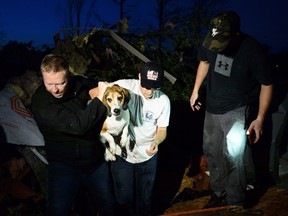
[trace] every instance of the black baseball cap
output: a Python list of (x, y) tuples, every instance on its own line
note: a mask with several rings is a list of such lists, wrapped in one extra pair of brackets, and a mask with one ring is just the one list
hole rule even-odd
[(164, 71), (160, 65), (156, 62), (152, 61), (145, 63), (140, 73), (141, 73), (141, 86), (145, 88), (149, 89), (153, 88), (156, 89), (160, 88), (163, 80), (164, 75)]

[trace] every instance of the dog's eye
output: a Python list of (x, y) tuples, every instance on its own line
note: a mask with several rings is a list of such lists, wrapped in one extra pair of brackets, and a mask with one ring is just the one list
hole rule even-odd
[(107, 98), (108, 103), (109, 102), (112, 102), (112, 99), (111, 98)]
[(117, 97), (118, 101), (122, 101), (123, 100), (123, 96), (119, 96)]

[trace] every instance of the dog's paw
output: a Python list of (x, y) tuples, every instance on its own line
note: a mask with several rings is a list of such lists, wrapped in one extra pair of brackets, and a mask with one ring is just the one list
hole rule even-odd
[(111, 147), (110, 148), (109, 150), (113, 156), (114, 155), (116, 154), (116, 146), (114, 147), (115, 146)]
[(112, 155), (107, 156), (109, 155), (105, 155), (105, 159), (107, 162), (112, 161), (116, 161), (116, 157)]
[(122, 134), (121, 141), (120, 140), (120, 145), (122, 148), (128, 145), (129, 145), (130, 139), (130, 135), (125, 136), (125, 135)]
[(117, 146), (115, 142), (113, 141), (115, 140), (113, 140), (109, 142), (109, 145), (110, 149), (109, 147), (110, 152), (114, 155), (116, 154), (116, 146)]
[(105, 155), (105, 160), (108, 161), (116, 161), (116, 157), (112, 152), (107, 149), (106, 148)]

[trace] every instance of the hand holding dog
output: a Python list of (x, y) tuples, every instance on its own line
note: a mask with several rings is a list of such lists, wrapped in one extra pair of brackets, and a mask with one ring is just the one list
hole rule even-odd
[(99, 83), (98, 81), (98, 87), (96, 87), (92, 89), (89, 92), (89, 96), (90, 94), (91, 99), (95, 99), (93, 98), (98, 97), (98, 99), (102, 101), (103, 96), (106, 89), (109, 83), (107, 82), (100, 81)]

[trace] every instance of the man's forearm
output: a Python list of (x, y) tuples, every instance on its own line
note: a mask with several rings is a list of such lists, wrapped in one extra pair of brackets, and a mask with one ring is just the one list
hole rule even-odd
[(167, 128), (157, 128), (157, 132), (154, 140), (154, 143), (157, 145), (161, 144), (166, 138), (167, 134)]
[(209, 63), (204, 61), (200, 61), (197, 71), (197, 73), (195, 82), (194, 87), (192, 93), (192, 94), (194, 93), (198, 93), (199, 90), (204, 80), (207, 75), (209, 67)]
[(261, 88), (259, 99), (259, 108), (257, 118), (259, 121), (263, 122), (268, 111), (270, 107), (272, 101), (273, 89), (273, 85), (267, 85), (269, 86), (262, 85)]

